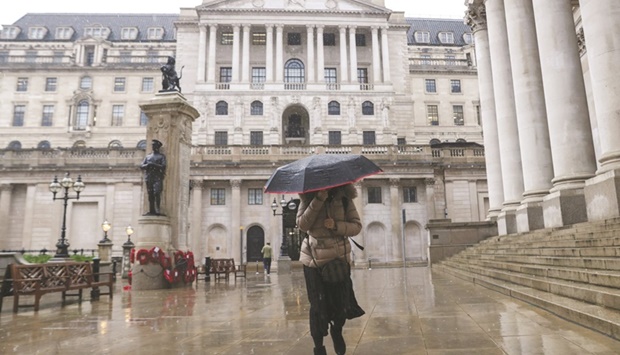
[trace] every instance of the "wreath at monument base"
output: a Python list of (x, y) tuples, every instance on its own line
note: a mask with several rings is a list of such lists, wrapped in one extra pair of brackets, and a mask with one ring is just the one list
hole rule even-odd
[[(133, 264), (137, 262), (141, 265), (152, 264), (159, 264), (163, 270), (163, 276), (170, 285), (182, 282), (186, 284), (191, 283), (196, 280), (197, 273), (197, 269), (195, 265), (193, 252), (189, 251), (185, 252), (178, 250), (174, 252), (173, 257), (166, 256), (166, 254), (160, 247), (154, 247), (149, 250), (143, 249), (136, 250), (132, 249), (130, 253), (130, 262)], [(130, 271), (127, 278), (131, 286), (133, 273)]]

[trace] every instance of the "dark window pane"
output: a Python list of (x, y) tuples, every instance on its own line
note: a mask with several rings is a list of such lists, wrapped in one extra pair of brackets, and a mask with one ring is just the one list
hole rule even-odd
[(381, 188), (379, 187), (368, 187), (368, 203), (371, 204), (380, 204), (382, 203), (382, 199)]

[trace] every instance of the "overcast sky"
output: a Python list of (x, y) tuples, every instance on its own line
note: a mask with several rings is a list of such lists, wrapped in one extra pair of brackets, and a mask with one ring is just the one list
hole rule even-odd
[[(27, 13), (52, 13), (56, 12), (73, 13), (79, 12), (84, 13), (178, 13), (180, 7), (194, 7), (200, 4), (202, 0), (81, 0), (2, 0), (4, 4), (0, 13), (0, 24), (12, 24)], [(386, 6), (395, 11), (404, 11), (407, 17), (427, 17), (462, 18), (464, 10), (463, 0), (385, 0)]]

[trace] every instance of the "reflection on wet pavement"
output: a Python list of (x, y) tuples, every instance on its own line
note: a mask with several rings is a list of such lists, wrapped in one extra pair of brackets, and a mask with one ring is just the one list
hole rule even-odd
[[(124, 282), (117, 281), (114, 299), (102, 297), (100, 301), (71, 302), (61, 307), (60, 295), (52, 294), (43, 296), (40, 311), (36, 313), (26, 308), (13, 315), (10, 298), (5, 298), (0, 320), (0, 354), (270, 354), (312, 354), (312, 341), (309, 335), (307, 315), (308, 307), (303, 276), (299, 271), (288, 275), (248, 275), (247, 280), (209, 282), (199, 281), (195, 288), (148, 291), (123, 291)], [(603, 354), (608, 355), (620, 353), (620, 342), (569, 322), (517, 300), (427, 268), (387, 269), (353, 270), (353, 277), (358, 301), (367, 312), (363, 317), (347, 322), (344, 332), (349, 354), (424, 354), (428, 355), (451, 354)], [(326, 338), (327, 353), (334, 354), (330, 339)]]

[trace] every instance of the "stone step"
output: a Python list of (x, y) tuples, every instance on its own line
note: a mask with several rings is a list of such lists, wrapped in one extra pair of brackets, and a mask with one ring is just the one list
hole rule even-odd
[(545, 248), (527, 248), (505, 249), (486, 249), (478, 248), (474, 246), (467, 249), (462, 252), (468, 254), (473, 255), (493, 253), (500, 255), (542, 256), (573, 257), (616, 257), (620, 256), (620, 247), (594, 247), (572, 248), (555, 248), (551, 247)]
[(517, 285), (523, 286), (589, 303), (620, 310), (620, 292), (613, 288), (593, 285), (589, 285), (581, 283), (522, 274), (514, 272), (503, 270), (486, 269), (482, 267), (473, 265), (466, 265), (459, 263), (446, 262), (444, 265), (457, 269), (468, 271), (474, 274), (492, 278)]
[[(458, 265), (454, 267), (442, 263), (433, 265), (433, 268), (446, 273), (515, 298), (541, 308), (558, 316), (571, 321), (585, 327), (593, 329), (616, 339), (620, 340), (620, 311), (602, 306), (598, 304), (588, 304), (578, 300), (543, 291), (530, 287), (523, 286), (464, 270)], [(599, 297), (604, 298), (604, 293)]]
[(543, 265), (579, 268), (584, 268), (602, 270), (611, 270), (620, 271), (620, 258), (604, 258), (590, 257), (586, 258), (578, 257), (529, 256), (515, 255), (500, 255), (491, 253), (485, 254), (466, 254), (464, 253), (459, 255), (470, 259), (493, 260), (503, 262), (508, 262), (528, 264)]
[(581, 235), (576, 235), (572, 238), (559, 238), (553, 235), (548, 236), (544, 238), (532, 240), (518, 239), (503, 240), (499, 241), (493, 239), (498, 237), (489, 238), (478, 244), (481, 249), (502, 249), (529, 248), (548, 247), (552, 246), (559, 247), (585, 247), (608, 246), (620, 246), (620, 230), (603, 234)]

